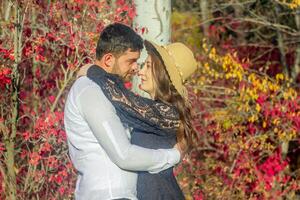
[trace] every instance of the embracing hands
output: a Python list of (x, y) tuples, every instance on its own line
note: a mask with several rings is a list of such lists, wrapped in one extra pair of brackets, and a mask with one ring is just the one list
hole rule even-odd
[(87, 72), (89, 68), (90, 67), (94, 64), (88, 63), (90, 64), (87, 64), (81, 67), (77, 73), (76, 79), (77, 78), (78, 78), (82, 76), (86, 76), (87, 74)]
[(180, 159), (182, 160), (185, 156), (186, 155), (188, 150), (188, 146), (186, 140), (183, 139), (183, 140), (177, 142), (174, 147), (180, 152)]

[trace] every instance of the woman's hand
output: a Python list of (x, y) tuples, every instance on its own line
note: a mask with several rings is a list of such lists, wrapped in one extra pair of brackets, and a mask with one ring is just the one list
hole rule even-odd
[(178, 142), (177, 142), (174, 147), (179, 151), (181, 156), (180, 155), (181, 161), (185, 156), (186, 154), (188, 149), (186, 140), (182, 140)]
[(82, 76), (86, 76), (87, 74), (87, 72), (89, 68), (90, 67), (94, 64), (85, 64), (87, 65), (82, 66), (77, 73), (76, 79), (77, 78), (78, 78)]

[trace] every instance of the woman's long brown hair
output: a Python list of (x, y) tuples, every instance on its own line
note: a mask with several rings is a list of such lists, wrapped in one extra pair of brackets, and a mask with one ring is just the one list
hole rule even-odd
[(156, 50), (152, 44), (145, 40), (145, 45), (148, 55), (151, 56), (152, 62), (152, 70), (154, 81), (156, 85), (155, 99), (157, 99), (170, 104), (174, 105), (177, 109), (179, 113), (181, 124), (177, 132), (177, 142), (181, 143), (182, 142), (186, 143), (189, 151), (193, 144), (193, 137), (197, 135), (192, 125), (192, 117), (190, 105), (178, 92), (175, 88), (171, 82), (165, 66), (163, 61), (160, 55)]

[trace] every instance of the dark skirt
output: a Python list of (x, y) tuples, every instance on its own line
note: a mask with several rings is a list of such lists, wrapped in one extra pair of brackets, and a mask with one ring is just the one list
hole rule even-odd
[(139, 172), (138, 176), (137, 187), (137, 196), (139, 200), (183, 200), (185, 199), (183, 194), (173, 174), (173, 168), (169, 168), (171, 169), (164, 170), (164, 171), (157, 174), (151, 174), (147, 172)]
[[(173, 173), (173, 167), (156, 174), (152, 174), (148, 172), (138, 172), (137, 191), (137, 196), (139, 200), (183, 200), (185, 199), (182, 191), (181, 190)], [(157, 149), (164, 149), (171, 148), (175, 145), (176, 141), (176, 134), (171, 134), (163, 136), (164, 135), (157, 135), (134, 130), (132, 133), (131, 138), (132, 143), (146, 148)]]

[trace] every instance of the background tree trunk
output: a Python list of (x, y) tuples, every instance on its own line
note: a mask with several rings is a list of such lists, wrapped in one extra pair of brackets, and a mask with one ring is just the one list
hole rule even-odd
[[(292, 75), (293, 80), (297, 81), (298, 76), (300, 72), (300, 44), (299, 42), (296, 50), (296, 56), (295, 60), (294, 69)], [(295, 20), (297, 28), (297, 29), (300, 33), (300, 7), (298, 7), (298, 8), (295, 15)]]
[[(170, 42), (171, 30), (170, 20), (171, 18), (171, 0), (163, 0), (165, 1), (157, 0), (136, 0), (135, 3), (137, 15), (134, 20), (133, 27), (144, 39), (150, 40), (155, 42), (159, 44), (166, 44)], [(142, 95), (146, 95), (138, 89), (139, 80), (136, 76), (133, 81), (133, 91)], [(138, 63), (142, 63), (145, 59), (147, 54), (146, 54), (145, 50), (143, 50), (140, 58)]]
[(204, 34), (207, 39), (209, 35), (209, 21), (208, 23), (209, 15), (209, 10), (210, 12), (208, 5), (208, 1), (206, 0), (200, 0), (199, 4), (201, 12), (201, 17), (203, 25), (202, 24)]
[(6, 185), (7, 199), (12, 200), (16, 200), (16, 189), (17, 191), (16, 179), (15, 156), (15, 143), (17, 131), (18, 112), (19, 104), (19, 92), (20, 76), (18, 66), (21, 60), (22, 30), (21, 9), (17, 3), (15, 3), (14, 8), (14, 14), (15, 26), (13, 34), (14, 34), (14, 53), (15, 61), (13, 65), (12, 72), (12, 94), (11, 109), (12, 107), (11, 116), (11, 129), (10, 133), (5, 141), (6, 151), (5, 155), (5, 159), (8, 181)]

